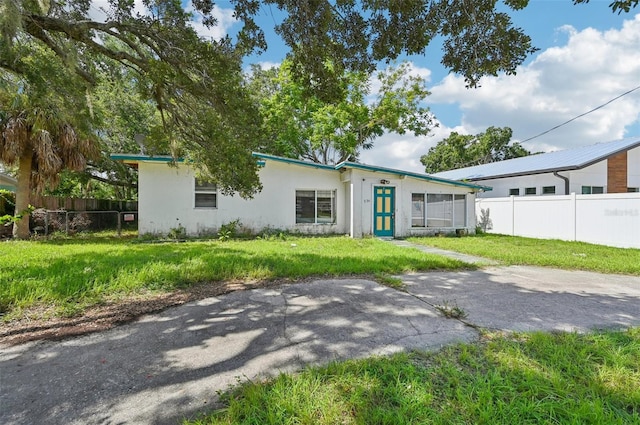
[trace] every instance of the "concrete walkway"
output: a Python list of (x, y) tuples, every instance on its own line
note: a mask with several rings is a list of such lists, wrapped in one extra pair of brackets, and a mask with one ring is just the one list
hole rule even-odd
[(498, 265), (496, 261), (489, 259), (451, 251), (445, 250), (438, 248), (411, 243), (405, 240), (393, 239), (387, 241), (395, 245), (402, 247), (418, 249), (419, 250), (426, 253), (440, 255), (459, 260), (467, 263), (481, 265)]
[[(491, 267), (475, 271), (422, 273), (401, 276), (409, 292), (399, 292), (368, 280), (332, 279), (233, 293), (173, 308), (110, 331), (57, 342), (42, 342), (13, 346), (0, 346), (0, 424), (173, 424), (216, 406), (216, 392), (243, 380), (263, 377), (333, 360), (389, 353), (411, 349), (435, 349), (454, 342), (476, 340), (479, 335), (476, 327), (505, 330), (577, 330), (640, 326), (640, 278), (529, 267)], [(467, 313), (466, 324), (458, 320), (444, 318), (434, 306), (446, 304), (458, 306)]]

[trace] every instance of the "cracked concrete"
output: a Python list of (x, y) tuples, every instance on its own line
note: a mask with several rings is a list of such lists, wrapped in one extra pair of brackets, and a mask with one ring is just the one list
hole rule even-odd
[[(260, 379), (280, 372), (293, 371), (310, 364), (323, 364), (332, 360), (387, 354), (410, 349), (436, 349), (444, 345), (478, 338), (477, 327), (505, 330), (582, 330), (640, 325), (640, 278), (527, 267), (491, 267), (483, 270), (456, 272), (434, 272), (401, 276), (409, 292), (400, 292), (363, 279), (331, 279), (228, 294), (169, 309), (160, 314), (144, 316), (135, 322), (106, 332), (55, 342), (42, 342), (13, 346), (0, 346), (0, 424), (173, 424), (216, 406), (218, 392), (239, 381)], [(444, 318), (433, 306), (444, 302), (457, 305), (467, 314), (466, 322)]]

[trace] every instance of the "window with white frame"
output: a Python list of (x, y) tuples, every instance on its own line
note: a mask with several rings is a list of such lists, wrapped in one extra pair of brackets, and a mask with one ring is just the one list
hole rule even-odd
[(331, 224), (336, 222), (336, 218), (335, 214), (336, 208), (336, 190), (296, 190), (296, 223), (305, 224)]
[(426, 221), (427, 227), (462, 227), (466, 226), (466, 195), (440, 194), (426, 194)]
[(536, 187), (529, 187), (525, 188), (525, 195), (536, 195), (537, 192)]
[(195, 181), (195, 191), (194, 204), (195, 208), (217, 208), (217, 187), (215, 183), (210, 182), (196, 178)]
[(424, 193), (412, 193), (412, 205), (411, 212), (412, 210), (411, 223), (412, 227), (425, 227), (425, 197)]
[(519, 196), (520, 194), (520, 189), (518, 188), (511, 188), (513, 189), (509, 189), (509, 195), (512, 196)]
[(542, 193), (543, 195), (554, 194), (556, 193), (556, 187), (554, 186), (546, 186), (542, 187)]

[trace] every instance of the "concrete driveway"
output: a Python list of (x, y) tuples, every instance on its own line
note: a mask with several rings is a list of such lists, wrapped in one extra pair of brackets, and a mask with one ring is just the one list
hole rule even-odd
[[(493, 267), (482, 270), (465, 272), (436, 272), (401, 276), (409, 288), (406, 294), (366, 280), (344, 279), (326, 280), (234, 293), (173, 308), (110, 331), (57, 342), (41, 342), (0, 348), (0, 424), (176, 424), (181, 419), (215, 407), (216, 392), (238, 382), (298, 369), (305, 365), (326, 363), (331, 360), (390, 353), (411, 349), (436, 349), (446, 344), (475, 340), (479, 333), (474, 327), (509, 330), (586, 330), (596, 328), (617, 328), (640, 324), (640, 278), (527, 267)], [(434, 306), (444, 303), (456, 305), (467, 313), (466, 323), (443, 317)]]

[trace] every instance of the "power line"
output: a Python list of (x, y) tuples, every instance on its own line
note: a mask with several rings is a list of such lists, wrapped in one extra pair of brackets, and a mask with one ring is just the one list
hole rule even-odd
[(532, 137), (525, 139), (519, 143), (524, 143), (537, 138), (548, 133), (557, 129), (575, 120), (591, 113), (604, 107), (618, 99), (627, 95), (639, 89), (640, 89), (640, 85), (610, 100), (605, 103), (594, 108), (590, 110), (566, 121)]

